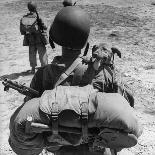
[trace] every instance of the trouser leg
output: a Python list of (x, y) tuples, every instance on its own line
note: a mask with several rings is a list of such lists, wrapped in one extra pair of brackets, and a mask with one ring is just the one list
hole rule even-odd
[(47, 54), (45, 45), (37, 45), (38, 52), (41, 65), (42, 66), (44, 66), (48, 64), (48, 55)]
[(35, 45), (30, 45), (29, 48), (29, 59), (30, 65), (33, 69), (34, 68), (37, 66), (37, 58), (36, 60), (37, 49)]

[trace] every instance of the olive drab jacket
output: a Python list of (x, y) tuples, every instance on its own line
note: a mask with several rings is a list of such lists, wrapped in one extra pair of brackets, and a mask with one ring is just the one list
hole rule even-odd
[(38, 20), (37, 17), (36, 13), (32, 12), (31, 12), (27, 14), (22, 17), (28, 17), (33, 18), (33, 17), (37, 19), (38, 31), (35, 33), (30, 34), (26, 34), (26, 33), (24, 30), (23, 32), (21, 20), (20, 21), (20, 31), (21, 35), (24, 35), (23, 44), (23, 46), (28, 46), (32, 45), (41, 44), (45, 45), (48, 44), (48, 40), (47, 29), (46, 25), (44, 24), (42, 18), (41, 20), (40, 16)]
[[(74, 70), (72, 74), (60, 85), (71, 86), (85, 86), (89, 84), (92, 84), (96, 86), (96, 89), (103, 91), (109, 87), (112, 81), (111, 76), (109, 76), (105, 75), (105, 72), (104, 69), (101, 69), (97, 71), (93, 68), (92, 64), (87, 64), (82, 61), (81, 62)], [(61, 56), (58, 56), (57, 58), (56, 56), (54, 62), (46, 66), (39, 69), (34, 76), (31, 82), (30, 87), (38, 91), (39, 91), (40, 95), (46, 90), (48, 90), (53, 89), (56, 82), (59, 77), (66, 69), (70, 64), (70, 62), (69, 61), (63, 62), (61, 62)], [(106, 82), (105, 80), (105, 76), (106, 76)]]
[[(93, 65), (95, 64), (93, 63), (87, 63), (84, 61), (84, 57), (81, 57), (82, 61), (81, 62), (73, 71), (68, 78), (61, 83), (61, 85), (70, 86), (85, 86), (89, 84), (93, 85), (94, 88), (101, 92), (105, 92), (110, 93), (115, 92), (113, 93), (118, 93), (125, 97), (125, 99), (129, 102), (130, 106), (134, 107), (134, 98), (131, 90), (123, 84), (124, 85), (118, 85), (116, 81), (115, 80), (115, 73), (114, 68), (108, 65), (101, 65), (96, 71)], [(46, 90), (50, 90), (54, 88), (56, 83), (58, 79), (67, 68), (74, 62), (68, 59), (64, 61), (62, 60), (63, 56), (56, 56), (51, 64), (48, 65), (39, 69), (34, 76), (31, 82), (30, 87), (38, 91), (41, 97), (42, 93)], [(27, 99), (29, 100), (28, 96)]]

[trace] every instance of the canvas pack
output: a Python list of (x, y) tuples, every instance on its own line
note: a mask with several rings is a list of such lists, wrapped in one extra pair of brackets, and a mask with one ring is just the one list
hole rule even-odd
[(23, 16), (21, 20), (21, 27), (23, 31), (27, 34), (37, 33), (36, 32), (38, 31), (37, 18), (36, 17), (28, 16)]

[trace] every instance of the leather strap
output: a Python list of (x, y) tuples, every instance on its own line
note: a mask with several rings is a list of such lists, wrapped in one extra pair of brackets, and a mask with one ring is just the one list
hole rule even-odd
[(83, 143), (87, 142), (88, 138), (88, 103), (86, 100), (85, 102), (81, 102), (81, 119), (82, 133), (82, 139)]

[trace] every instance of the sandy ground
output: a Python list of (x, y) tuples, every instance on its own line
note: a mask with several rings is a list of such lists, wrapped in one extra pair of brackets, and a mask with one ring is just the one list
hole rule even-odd
[[(129, 149), (125, 149), (119, 154), (124, 155), (155, 155), (155, 5), (153, 5), (155, 1), (147, 0), (81, 0), (76, 3), (86, 10), (90, 15), (92, 24), (91, 33), (89, 40), (92, 46), (93, 45), (100, 42), (110, 42), (121, 50), (122, 54), (122, 59), (116, 58), (115, 62), (118, 73), (118, 78), (119, 80), (127, 83), (133, 90), (135, 98), (135, 108), (138, 117), (143, 126), (143, 133), (136, 146)], [(19, 34), (19, 21), (22, 15), (26, 14), (26, 4), (27, 0), (1, 0), (0, 3), (0, 78), (8, 78), (23, 83), (25, 83), (28, 87), (33, 75), (27, 74), (26, 70), (30, 69), (28, 59), (28, 48), (22, 46), (23, 37)], [(9, 134), (9, 120), (11, 115), (20, 104), (21, 106), (24, 96), (11, 89), (7, 92), (3, 92), (3, 86), (0, 82), (0, 155), (15, 155), (9, 146), (7, 141)], [(43, 0), (37, 0), (39, 12), (48, 26), (49, 27), (56, 13), (62, 6), (61, 1)], [(60, 47), (57, 46), (55, 51), (52, 51), (49, 45), (47, 45), (47, 50), (49, 58), (49, 64), (55, 55), (60, 53)], [(38, 66), (40, 66), (39, 59), (38, 61)]]

